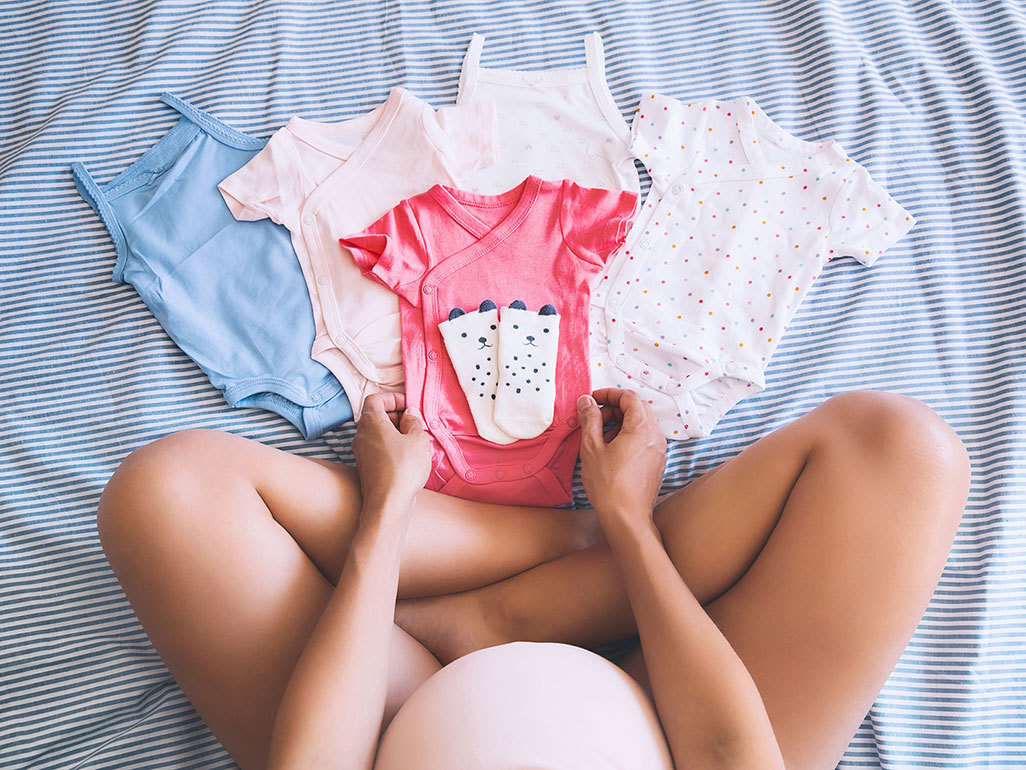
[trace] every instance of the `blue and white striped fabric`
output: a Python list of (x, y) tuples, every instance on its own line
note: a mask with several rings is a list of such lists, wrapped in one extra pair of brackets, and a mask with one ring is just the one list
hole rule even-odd
[(681, 98), (753, 96), (778, 123), (805, 138), (833, 137), (919, 220), (914, 232), (869, 270), (848, 259), (832, 262), (800, 309), (768, 371), (766, 391), (734, 408), (709, 439), (672, 446), (666, 485), (678, 487), (836, 392), (873, 387), (917, 396), (956, 427), (975, 465), (970, 502), (939, 587), (912, 641), (840, 763), (844, 767), (1010, 768), (1026, 766), (1026, 311), (1026, 13), (1018, 1), (864, 0), (613, 3), (479, 0), (404, 3), (216, 0), (109, 0), (99, 3), (0, 2), (0, 649), (0, 766), (7, 768), (226, 768), (234, 766), (174, 683), (142, 631), (103, 556), (95, 530), (96, 502), (106, 480), (129, 451), (176, 429), (223, 428), (307, 456), (350, 460), (351, 428), (309, 443), (274, 413), (229, 409), (203, 374), (169, 339), (130, 287), (110, 282), (114, 250), (99, 220), (74, 189), (69, 164), (81, 159), (102, 183), (124, 169), (177, 120), (156, 96), (171, 90), (246, 132), (266, 137), (292, 114), (335, 121), (369, 109), (400, 83), (439, 106), (454, 100), (461, 57), (473, 31), (486, 33), (485, 66), (533, 68), (584, 64), (583, 34), (596, 29), (605, 39), (610, 90), (628, 118), (643, 89)]

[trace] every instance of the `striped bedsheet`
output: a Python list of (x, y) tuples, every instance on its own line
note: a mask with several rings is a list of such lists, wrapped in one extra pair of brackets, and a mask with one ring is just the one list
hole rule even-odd
[(123, 170), (177, 119), (156, 97), (170, 90), (244, 131), (266, 137), (293, 114), (327, 120), (348, 118), (381, 102), (391, 85), (402, 84), (438, 106), (453, 102), (463, 52), (473, 30), (486, 34), (484, 66), (534, 68), (584, 64), (583, 34), (594, 29), (604, 36), (611, 93), (628, 119), (644, 90), (681, 98), (753, 96), (778, 123), (804, 138), (834, 138), (919, 220), (916, 229), (870, 269), (847, 259), (832, 261), (800, 309), (769, 368), (766, 390), (735, 408), (708, 439), (672, 444), (665, 485), (675, 489), (831, 395), (848, 389), (876, 387), (924, 399), (953, 425), (969, 449), (974, 466), (971, 498), (946, 569), (922, 622), (841, 763), (844, 768), (1013, 768), (1026, 766), (1026, 156), (1026, 12), (1018, 1), (865, 0), (613, 3), (488, 0), (323, 3), (300, 0), (141, 0), (0, 2), (0, 768), (230, 768), (232, 762), (184, 698), (139, 626), (102, 554), (95, 527), (96, 502), (106, 480), (128, 452), (171, 431), (200, 426), (232, 431), (302, 455), (350, 461), (351, 427), (310, 443), (273, 413), (229, 409), (198, 368), (171, 342), (130, 286), (111, 283), (114, 250), (100, 222), (74, 189), (69, 164), (81, 159), (102, 183)]

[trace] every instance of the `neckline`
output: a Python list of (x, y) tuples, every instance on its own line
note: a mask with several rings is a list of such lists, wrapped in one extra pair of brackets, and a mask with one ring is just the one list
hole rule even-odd
[(521, 69), (505, 69), (477, 67), (477, 79), (491, 83), (527, 87), (538, 87), (554, 85), (564, 85), (572, 83), (588, 83), (589, 71), (588, 67), (525, 70)]
[[(491, 235), (499, 236), (505, 232), (516, 227), (523, 219), (535, 200), (543, 182), (539, 177), (529, 175), (517, 186), (505, 192), (492, 195), (477, 194), (440, 184), (436, 184), (429, 192), (448, 214), (461, 226), (480, 241)], [(514, 204), (503, 218), (493, 226), (485, 223), (474, 214), (470, 207), (503, 207), (511, 203)]]
[(806, 141), (788, 132), (775, 123), (752, 98), (744, 98), (740, 103), (742, 119), (738, 122), (744, 151), (752, 163), (766, 170), (770, 164), (762, 148), (761, 141), (768, 141), (790, 152), (800, 154), (808, 160), (834, 152), (838, 145), (837, 141), (832, 139), (821, 142)]
[(461, 71), (456, 102), (460, 104), (472, 101), (479, 82), (532, 89), (575, 84), (583, 84), (590, 87), (592, 96), (608, 124), (626, 148), (630, 144), (631, 129), (620, 112), (609, 88), (605, 71), (605, 55), (601, 37), (596, 31), (584, 35), (585, 66), (534, 70), (485, 68), (481, 66), (480, 59), (485, 37), (475, 32), (472, 36)]
[[(314, 121), (295, 116), (286, 123), (286, 129), (292, 134), (321, 152), (343, 161), (348, 164), (376, 145), (380, 137), (389, 126), (405, 100), (407, 92), (402, 87), (393, 87), (385, 101), (367, 113), (344, 121), (331, 123)], [(361, 141), (354, 146), (334, 141), (327, 134), (342, 130), (358, 130), (369, 126), (368, 131)]]

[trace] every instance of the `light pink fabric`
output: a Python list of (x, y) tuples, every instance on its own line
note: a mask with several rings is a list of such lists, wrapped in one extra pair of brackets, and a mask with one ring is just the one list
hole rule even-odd
[[(500, 195), (478, 195), (439, 185), (397, 206), (368, 229), (341, 240), (365, 272), (399, 294), (407, 403), (420, 407), (434, 441), (433, 472), (426, 488), (469, 499), (520, 505), (555, 506), (569, 502), (572, 476), (579, 446), (575, 400), (590, 389), (587, 334), (589, 287), (606, 259), (623, 240), (636, 208), (637, 196), (634, 192), (583, 188), (569, 181), (550, 182), (531, 176), (513, 190)], [(501, 308), (520, 298), (532, 311), (553, 303), (561, 317), (553, 425), (538, 437), (500, 446), (480, 437), (437, 326), (454, 307), (473, 310), (489, 298)]]
[(430, 105), (401, 88), (394, 88), (385, 102), (370, 113), (341, 123), (318, 123), (293, 117), (247, 165), (221, 182), (219, 188), (234, 217), (243, 220), (269, 219), (288, 228), (306, 280), (317, 332), (311, 356), (337, 375), (358, 417), (365, 397), (371, 393), (403, 390), (399, 313), (396, 295), (363, 275), (339, 243), (338, 236), (366, 227), (403, 199), (422, 192), (437, 183), (457, 184), (473, 170), (494, 160), (495, 115), (490, 103), (433, 110)]
[(389, 725), (380, 745), (374, 770), (609, 770), (673, 770), (672, 760), (652, 702), (637, 684), (617, 666), (589, 651), (567, 645), (518, 642), (480, 650), (459, 659), (434, 675), (413, 694)]

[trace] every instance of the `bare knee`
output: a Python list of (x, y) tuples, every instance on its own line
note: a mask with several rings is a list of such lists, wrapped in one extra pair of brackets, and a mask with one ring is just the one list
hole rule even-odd
[(912, 454), (914, 459), (951, 473), (967, 473), (969, 465), (968, 456), (961, 441), (949, 425), (927, 405), (917, 399), (896, 393), (866, 390), (846, 392), (831, 398), (815, 411), (824, 411), (830, 431), (829, 437), (861, 444), (863, 449), (876, 454)]
[(817, 419), (816, 445), (826, 446), (845, 455), (855, 474), (859, 467), (869, 468), (866, 482), (883, 481), (892, 474), (898, 474), (937, 493), (942, 504), (933, 507), (936, 516), (957, 520), (960, 516), (968, 493), (970, 470), (968, 454), (954, 430), (932, 409), (919, 400), (903, 395), (878, 391), (852, 391), (833, 397), (807, 416)]
[(227, 449), (228, 434), (210, 430), (188, 430), (169, 435), (135, 450), (127, 456), (109, 480), (100, 498), (97, 514), (97, 526), (102, 546), (112, 563), (137, 546), (142, 537), (157, 537), (159, 528), (168, 521), (168, 513), (177, 508), (189, 507), (190, 499), (201, 494), (217, 454)]

